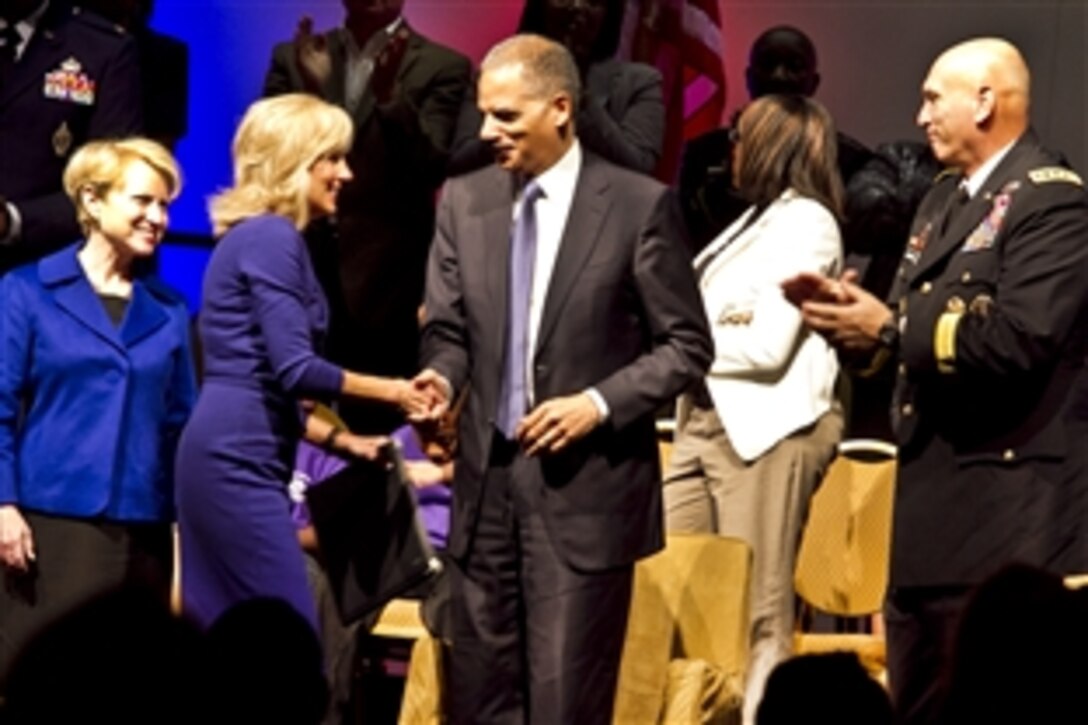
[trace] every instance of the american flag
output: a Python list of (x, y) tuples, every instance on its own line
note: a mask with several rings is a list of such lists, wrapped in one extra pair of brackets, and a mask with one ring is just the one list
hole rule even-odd
[(628, 0), (622, 45), (628, 58), (658, 67), (663, 76), (666, 113), (666, 138), (657, 176), (668, 181), (674, 178), (684, 141), (721, 125), (721, 117), (726, 103), (726, 85), (723, 61), (723, 47), (718, 0)]

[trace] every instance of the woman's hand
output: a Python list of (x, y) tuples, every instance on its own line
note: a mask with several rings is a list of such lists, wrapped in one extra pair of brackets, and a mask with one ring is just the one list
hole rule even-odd
[(393, 388), (392, 400), (402, 409), (409, 418), (423, 418), (429, 415), (438, 403), (435, 399), (435, 394), (431, 391), (430, 387), (423, 384), (418, 384), (414, 381), (402, 379), (389, 381)]
[(369, 460), (375, 460), (380, 456), (382, 449), (390, 442), (387, 436), (363, 436), (350, 433), (345, 431), (337, 435), (336, 440), (337, 448), (352, 456)]
[(0, 563), (9, 568), (21, 571), (27, 571), (31, 562), (36, 558), (31, 530), (16, 506), (8, 504), (0, 507)]

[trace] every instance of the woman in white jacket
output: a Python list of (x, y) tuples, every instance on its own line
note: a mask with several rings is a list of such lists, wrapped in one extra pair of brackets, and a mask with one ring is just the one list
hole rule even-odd
[(837, 172), (835, 131), (829, 113), (812, 99), (771, 95), (756, 99), (743, 111), (736, 126), (733, 178), (752, 207), (698, 255), (694, 264), (714, 338), (715, 357), (704, 384), (680, 397), (677, 409), (677, 436), (664, 487), (668, 530), (713, 532), (746, 540), (753, 548), (749, 671), (745, 697), (745, 723), (752, 722), (767, 676), (776, 664), (790, 655), (794, 604), (792, 576), (799, 537), (811, 498), (842, 434), (843, 418), (834, 394), (838, 367), (835, 353), (820, 336), (803, 327), (799, 310), (785, 299), (779, 283), (805, 270), (837, 278), (843, 260), (837, 217), (842, 205), (842, 185)]

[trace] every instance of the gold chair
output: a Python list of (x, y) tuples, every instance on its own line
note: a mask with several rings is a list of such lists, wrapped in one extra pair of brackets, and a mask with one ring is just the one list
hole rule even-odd
[(794, 584), (804, 606), (838, 617), (850, 618), (867, 617), (876, 622), (875, 631), (864, 633), (816, 633), (797, 631), (793, 648), (798, 654), (844, 650), (856, 652), (869, 671), (878, 677), (883, 677), (886, 665), (883, 633), (879, 631), (879, 616), (887, 587), (892, 513), (896, 467), (896, 448), (887, 442), (866, 440), (843, 441), (812, 501), (796, 564)]
[(744, 541), (710, 534), (675, 534), (669, 534), (665, 550), (636, 564), (632, 602), (619, 676), (614, 713), (614, 723), (739, 723), (747, 658), (749, 582), (751, 571), (751, 550)]

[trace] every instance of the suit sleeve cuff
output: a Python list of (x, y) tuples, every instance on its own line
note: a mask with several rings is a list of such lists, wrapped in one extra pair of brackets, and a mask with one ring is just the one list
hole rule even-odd
[(9, 202), (6, 207), (8, 218), (8, 228), (7, 235), (0, 238), (0, 246), (8, 246), (14, 243), (20, 237), (22, 230), (22, 223), (20, 214), (16, 206)]
[(604, 398), (595, 387), (590, 387), (584, 391), (589, 397), (596, 407), (600, 416), (600, 422), (606, 421), (611, 413), (608, 405)]

